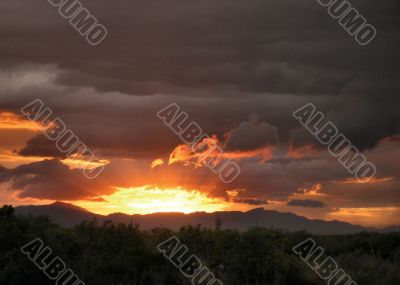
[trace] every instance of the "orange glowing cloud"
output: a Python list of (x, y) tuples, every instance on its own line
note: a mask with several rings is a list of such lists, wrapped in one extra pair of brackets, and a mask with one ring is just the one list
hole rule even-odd
[(9, 112), (0, 112), (0, 129), (7, 130), (11, 130), (24, 129), (32, 131), (40, 131), (41, 128), (34, 122), (29, 120), (27, 120), (16, 114)]
[(45, 159), (51, 159), (51, 157), (44, 157), (24, 156), (19, 156), (18, 154), (14, 153), (11, 151), (4, 151), (0, 153), (0, 165), (1, 165), (8, 168), (14, 168), (18, 166), (23, 164), (27, 164), (44, 160)]
[[(299, 194), (302, 195), (307, 196), (325, 196), (326, 194), (319, 193), (322, 188), (322, 184), (318, 183), (317, 183), (308, 188), (306, 187), (301, 187), (298, 189), (302, 194)], [(298, 195), (298, 193), (294, 193), (294, 196)]]
[(96, 161), (87, 160), (84, 156), (76, 154), (72, 154), (68, 158), (61, 160), (62, 163), (68, 165), (71, 169), (75, 169), (79, 168), (84, 169), (84, 168), (91, 169), (106, 165), (110, 163), (110, 161), (105, 159), (100, 160)]
[(338, 219), (339, 220), (357, 224), (361, 224), (371, 226), (386, 226), (398, 223), (398, 219), (400, 212), (400, 207), (371, 207), (369, 208), (342, 208), (335, 212), (329, 213), (328, 218)]
[(40, 126), (33, 122), (25, 119), (15, 113), (9, 112), (0, 112), (0, 135), (1, 139), (0, 144), (0, 165), (9, 168), (13, 168), (22, 164), (30, 163), (39, 161), (48, 157), (27, 157), (21, 156), (17, 154), (16, 150), (24, 146), (27, 140), (31, 138), (34, 135), (40, 132)]
[(364, 182), (354, 178), (348, 178), (344, 180), (336, 181), (335, 182), (335, 183), (344, 184), (370, 184), (381, 183), (395, 180), (395, 178), (393, 177), (385, 177), (381, 178), (373, 177), (373, 178), (366, 182)]
[[(10, 168), (13, 168), (23, 164), (27, 164), (44, 160), (45, 159), (50, 159), (53, 157), (45, 156), (22, 156), (17, 153), (16, 149), (23, 147), (28, 139), (49, 127), (53, 127), (52, 123), (45, 126), (33, 121), (28, 120), (12, 112), (0, 112), (0, 135), (3, 139), (0, 143), (0, 165)], [(88, 161), (83, 157), (78, 157), (77, 155), (73, 155), (61, 161), (72, 168), (82, 168), (86, 167), (93, 168), (110, 163), (106, 160), (102, 160), (95, 162)]]
[(246, 151), (224, 152), (221, 147), (218, 147), (223, 144), (214, 136), (211, 136), (213, 137), (205, 138), (197, 143), (192, 147), (188, 145), (184, 144), (179, 145), (171, 152), (169, 160), (169, 165), (178, 162), (184, 162), (188, 164), (192, 163), (197, 166), (201, 166), (207, 164), (207, 162), (211, 160), (214, 165), (216, 165), (225, 159), (236, 160), (248, 158), (255, 158), (260, 157), (261, 162), (265, 162), (271, 158), (273, 149), (272, 147), (267, 147), (250, 151)]
[(151, 168), (153, 169), (158, 166), (160, 166), (164, 164), (164, 160), (162, 159), (158, 159), (154, 160), (151, 164)]

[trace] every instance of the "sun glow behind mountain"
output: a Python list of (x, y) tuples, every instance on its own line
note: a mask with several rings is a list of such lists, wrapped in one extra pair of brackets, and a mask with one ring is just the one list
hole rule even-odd
[(117, 188), (116, 192), (110, 195), (100, 197), (99, 201), (80, 201), (75, 204), (97, 214), (107, 214), (119, 212), (129, 214), (145, 214), (161, 212), (175, 212), (190, 213), (199, 211), (212, 212), (226, 210), (232, 204), (222, 199), (208, 197), (208, 195), (196, 190), (186, 190), (181, 187), (171, 188), (162, 188), (150, 186), (144, 186), (135, 188)]

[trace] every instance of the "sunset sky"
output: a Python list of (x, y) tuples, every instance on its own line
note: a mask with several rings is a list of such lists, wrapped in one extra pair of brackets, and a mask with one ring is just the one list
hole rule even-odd
[[(0, 7), (0, 204), (25, 205), (47, 204), (57, 201), (72, 203), (99, 214), (124, 213), (182, 212), (235, 210), (246, 211), (257, 207), (302, 215), (312, 219), (340, 220), (363, 225), (381, 227), (400, 223), (400, 122), (399, 19), (400, 5), (397, 0), (377, 1), (353, 1), (365, 17), (377, 27), (378, 35), (375, 41), (366, 47), (359, 46), (328, 14), (316, 1), (278, 0), (231, 1), (127, 1), (82, 1), (108, 29), (109, 35), (101, 45), (94, 47), (88, 44), (58, 13), (47, 1), (2, 0)], [(292, 116), (293, 112), (308, 103), (316, 105), (377, 168), (376, 177), (367, 183), (360, 183)], [(227, 184), (189, 152), (180, 138), (157, 117), (157, 112), (172, 103), (178, 104), (203, 131), (224, 150), (224, 155), (239, 165), (241, 170), (239, 178)], [(24, 117), (19, 109), (36, 99), (40, 99), (100, 158), (106, 169), (97, 179), (88, 180), (77, 166), (78, 161), (59, 152), (54, 143), (45, 137), (38, 126)]]

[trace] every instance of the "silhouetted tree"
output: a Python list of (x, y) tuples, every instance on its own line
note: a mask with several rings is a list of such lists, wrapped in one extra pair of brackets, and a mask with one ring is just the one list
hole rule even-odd
[(0, 208), (0, 216), (9, 217), (13, 215), (14, 213), (14, 208), (10, 205), (5, 205)]
[(217, 213), (217, 217), (215, 221), (215, 228), (218, 232), (220, 230), (223, 224), (221, 219), (220, 218), (220, 217)]
[(271, 229), (256, 227), (244, 232), (229, 229), (221, 230), (222, 221), (218, 222), (215, 230), (190, 225), (183, 227), (177, 232), (161, 228), (143, 231), (133, 224), (116, 224), (110, 221), (99, 223), (95, 220), (84, 222), (73, 228), (63, 228), (53, 223), (46, 217), (34, 217), (14, 216), (12, 206), (3, 206), (0, 210), (0, 285), (55, 284), (20, 251), (20, 247), (39, 236), (87, 285), (131, 284), (136, 285), (180, 285), (189, 284), (190, 280), (182, 275), (180, 270), (155, 249), (159, 243), (175, 235), (188, 247), (188, 254), (194, 254), (226, 285), (263, 285), (267, 284), (282, 285), (323, 285), (324, 281), (291, 251), (294, 246), (309, 237), (313, 237), (358, 284), (371, 285), (400, 285), (400, 233), (381, 234), (377, 233), (365, 233), (343, 236), (317, 236), (302, 232), (289, 233)]

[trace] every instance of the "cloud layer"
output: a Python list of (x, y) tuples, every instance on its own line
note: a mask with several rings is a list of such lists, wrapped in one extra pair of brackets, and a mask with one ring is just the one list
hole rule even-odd
[[(352, 1), (353, 5), (378, 29), (378, 37), (369, 47), (361, 47), (338, 25), (316, 1), (285, 0), (191, 1), (127, 1), (86, 0), (83, 4), (108, 28), (109, 36), (101, 45), (94, 48), (87, 44), (47, 1), (7, 0), (0, 2), (0, 112), (10, 112), (18, 116), (20, 108), (37, 98), (41, 99), (100, 157), (110, 161), (103, 175), (96, 181), (86, 181), (77, 169), (72, 169), (59, 160), (65, 159), (41, 133), (31, 130), (10, 130), (0, 124), (0, 165), (14, 159), (19, 166), (11, 169), (0, 168), (0, 182), (9, 183), (11, 189), (21, 197), (70, 200), (91, 199), (111, 193), (118, 187), (131, 187), (151, 184), (201, 189), (214, 196), (228, 199), (227, 191), (242, 189), (234, 201), (255, 205), (266, 204), (270, 201), (322, 210), (341, 207), (400, 207), (398, 159), (400, 127), (399, 48), (399, 1)], [(216, 139), (225, 152), (241, 166), (241, 174), (233, 184), (224, 184), (208, 169), (181, 160), (151, 168), (151, 163), (157, 159), (169, 160), (170, 156), (183, 142), (157, 118), (156, 112), (172, 103), (177, 103), (205, 132)], [(363, 185), (348, 182), (352, 177), (292, 116), (293, 111), (310, 102), (314, 104), (378, 167), (376, 183)], [(318, 191), (310, 190), (318, 184), (322, 185)], [(38, 160), (27, 164), (26, 159)]]

